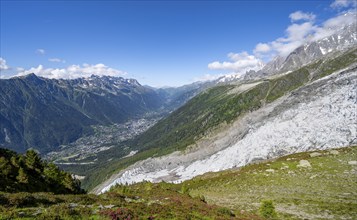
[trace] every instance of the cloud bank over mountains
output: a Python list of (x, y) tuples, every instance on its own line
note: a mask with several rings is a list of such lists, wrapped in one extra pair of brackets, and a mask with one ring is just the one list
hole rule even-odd
[(254, 56), (253, 55), (249, 55), (246, 51), (244, 51), (240, 53), (230, 53), (226, 56), (228, 57), (230, 61), (226, 62), (220, 62), (216, 61), (209, 64), (208, 67), (210, 69), (217, 70), (221, 69), (222, 70), (232, 70), (236, 72), (244, 72), (248, 70), (252, 69), (256, 70), (261, 68), (263, 65), (262, 61), (258, 59)]
[(100, 63), (101, 64), (89, 65), (91, 64), (75, 65), (71, 65), (65, 68), (59, 69), (61, 68), (44, 68), (43, 64), (38, 66), (39, 67), (34, 67), (24, 71), (18, 73), (17, 76), (28, 75), (26, 74), (34, 73), (39, 76), (45, 77), (48, 78), (53, 78), (57, 79), (61, 78), (68, 79), (73, 79), (83, 77), (89, 77), (93, 74), (101, 76), (101, 75), (114, 76), (122, 76), (126, 75), (126, 73), (122, 71), (112, 68)]
[(319, 24), (316, 23), (316, 15), (310, 12), (304, 12), (299, 10), (292, 13), (289, 16), (291, 23), (286, 29), (284, 36), (280, 37), (273, 41), (269, 42), (260, 42), (256, 45), (251, 54), (245, 51), (238, 53), (230, 53), (226, 56), (230, 59), (227, 61), (215, 61), (208, 64), (208, 68), (212, 70), (228, 70), (233, 71), (236, 75), (241, 75), (250, 70), (259, 70), (264, 66), (263, 63), (268, 61), (277, 56), (285, 57), (298, 47), (306, 43), (324, 38), (336, 33), (344, 26), (352, 24), (357, 21), (356, 6), (356, 0), (337, 0), (330, 5), (331, 9), (329, 10), (338, 10), (337, 15)]

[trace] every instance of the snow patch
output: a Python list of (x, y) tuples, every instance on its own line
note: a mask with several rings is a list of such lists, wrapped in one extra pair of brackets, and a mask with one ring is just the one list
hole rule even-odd
[(130, 157), (136, 154), (138, 151), (137, 150), (135, 151), (129, 151), (131, 152), (127, 155), (121, 158), (125, 158)]
[(320, 50), (323, 55), (325, 55), (327, 53), (326, 49), (325, 49), (320, 46)]
[(238, 87), (236, 87), (228, 92), (228, 94), (238, 94), (248, 90), (256, 86), (261, 83), (263, 82), (261, 81), (259, 82), (247, 84), (244, 84)]
[(11, 143), (11, 140), (9, 136), (6, 128), (2, 129), (4, 130), (5, 138), (5, 142), (10, 143)]

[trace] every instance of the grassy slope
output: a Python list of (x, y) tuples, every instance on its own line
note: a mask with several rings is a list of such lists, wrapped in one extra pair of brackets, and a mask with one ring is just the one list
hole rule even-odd
[[(272, 200), (278, 213), (278, 219), (357, 219), (357, 165), (350, 165), (349, 161), (356, 161), (357, 155), (357, 146), (330, 151), (318, 151), (322, 155), (311, 157), (311, 152), (294, 154), (271, 161), (246, 166), (240, 169), (205, 174), (180, 184), (142, 182), (137, 184), (126, 186), (122, 185), (114, 188), (109, 192), (98, 196), (92, 195), (55, 195), (48, 193), (0, 193), (0, 219), (109, 219), (116, 214), (124, 219), (130, 215), (132, 219), (173, 219), (263, 219), (257, 215), (261, 200)], [(300, 160), (308, 160), (312, 168), (301, 168), (297, 166)]]
[[(186, 182), (192, 196), (203, 195), (209, 203), (213, 203), (229, 207), (233, 209), (249, 210), (256, 213), (262, 200), (272, 200), (276, 207), (281, 219), (297, 219), (301, 218), (312, 219), (325, 219), (329, 218), (334, 219), (357, 219), (357, 165), (351, 165), (347, 162), (357, 160), (357, 147), (352, 147), (339, 149), (337, 155), (331, 153), (331, 151), (323, 151), (321, 156), (311, 157), (309, 153), (300, 153), (283, 157), (276, 160), (259, 164), (249, 165), (241, 169), (207, 174)], [(302, 168), (297, 166), (300, 160), (308, 160), (312, 167), (310, 168)], [(271, 168), (275, 172), (269, 172)]]
[[(82, 173), (88, 177), (83, 181), (82, 186), (88, 189), (92, 189), (116, 172), (138, 161), (149, 157), (165, 155), (177, 150), (183, 150), (188, 146), (195, 143), (196, 140), (204, 136), (222, 123), (229, 123), (235, 120), (239, 116), (247, 112), (255, 110), (261, 107), (265, 102), (272, 102), (278, 98), (300, 87), (310, 81), (315, 80), (339, 70), (347, 67), (357, 61), (357, 50), (354, 49), (334, 58), (329, 59), (324, 62), (320, 60), (289, 73), (279, 77), (265, 80), (256, 86), (242, 93), (233, 93), (234, 89), (239, 86), (233, 85), (218, 86), (201, 93), (192, 99), (187, 103), (138, 137), (126, 144), (129, 148), (140, 149), (139, 153), (132, 157), (123, 159), (119, 158), (113, 159), (112, 161), (90, 169), (88, 173)], [(113, 157), (115, 149), (113, 148), (110, 153), (106, 151), (99, 155), (104, 162), (106, 157)]]
[(148, 183), (140, 183), (140, 184), (129, 186), (119, 186), (111, 191), (99, 196), (91, 195), (55, 195), (47, 193), (34, 193), (0, 194), (0, 219), (100, 219), (202, 219), (206, 220), (221, 219), (262, 219), (258, 216), (250, 213), (236, 214), (228, 208), (206, 203), (202, 198), (193, 198), (186, 193), (180, 191), (179, 185), (163, 183), (156, 184)]

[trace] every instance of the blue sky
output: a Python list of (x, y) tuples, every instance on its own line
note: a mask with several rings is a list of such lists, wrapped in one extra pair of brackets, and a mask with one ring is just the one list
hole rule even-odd
[[(287, 30), (294, 23), (299, 27), (308, 22), (315, 27), (323, 26), (324, 22), (339, 15), (342, 11), (354, 8), (352, 3), (331, 8), (332, 1), (187, 1), (18, 1), (14, 0), (8, 1), (1, 0), (1, 13), (0, 56), (5, 67), (1, 71), (2, 77), (8, 77), (30, 69), (41, 72), (56, 70), (56, 76), (75, 77), (74, 71), (83, 71), (87, 73), (94, 69), (101, 73), (107, 71), (113, 75), (122, 75), (128, 78), (136, 78), (143, 84), (155, 86), (174, 86), (186, 84), (197, 80), (216, 76), (220, 74), (246, 70), (228, 64), (248, 57), (265, 62), (281, 52), (278, 48), (271, 49), (278, 38), (289, 38)], [(259, 43), (264, 44), (260, 49), (264, 52), (269, 47), (269, 53), (263, 54), (256, 50)], [(299, 11), (297, 19), (292, 19), (291, 14)]]

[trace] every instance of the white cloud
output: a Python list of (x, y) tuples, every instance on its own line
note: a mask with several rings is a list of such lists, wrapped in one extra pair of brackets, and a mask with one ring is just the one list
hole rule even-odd
[(301, 20), (305, 20), (310, 21), (315, 20), (316, 16), (315, 14), (311, 13), (305, 13), (301, 11), (297, 11), (295, 12), (290, 14), (289, 17), (290, 18), (292, 22)]
[(317, 28), (311, 40), (318, 40), (329, 36), (335, 33), (344, 26), (349, 25), (356, 23), (357, 17), (357, 16), (356, 12), (346, 12), (342, 14), (341, 14), (326, 21), (321, 26)]
[(264, 43), (258, 43), (255, 48), (254, 51), (254, 53), (259, 53), (264, 52), (262, 53), (268, 52), (272, 49), (271, 48), (268, 44)]
[(0, 58), (0, 70), (8, 70), (9, 68), (10, 67), (6, 64), (6, 60), (1, 57)]
[(271, 42), (265, 43), (258, 43), (253, 51), (255, 55), (260, 58), (266, 57), (267, 58), (271, 58), (275, 56), (275, 55), (286, 56), (298, 47), (307, 42), (309, 36), (313, 35), (316, 31), (318, 27), (314, 23), (313, 21), (304, 22), (299, 24), (294, 23), (287, 27), (285, 31), (285, 36), (277, 39)]
[(262, 68), (263, 64), (261, 60), (252, 55), (249, 55), (246, 51), (239, 53), (230, 53), (227, 55), (230, 60), (231, 61), (225, 62), (227, 61), (223, 62), (216, 61), (209, 64), (208, 63), (208, 68), (214, 70), (231, 70), (235, 72), (236, 73), (245, 73), (246, 71), (253, 70), (257, 70)]
[(225, 74), (206, 74), (204, 75), (199, 77), (195, 77), (193, 80), (193, 82), (202, 81), (200, 82), (208, 81), (212, 81), (217, 79), (225, 75)]
[[(276, 40), (269, 43), (267, 44), (273, 49), (270, 51), (266, 51), (268, 52), (272, 52), (281, 56), (286, 56), (290, 53), (295, 49), (305, 43), (306, 43), (307, 37), (314, 33), (317, 27), (312, 23), (314, 22), (303, 22), (305, 23), (297, 24), (293, 24), (289, 26), (286, 30), (286, 35), (287, 36), (276, 39)], [(267, 53), (262, 51), (260, 53)]]
[(40, 55), (44, 55), (46, 53), (44, 49), (38, 49), (37, 48), (36, 53)]
[(286, 31), (288, 35), (286, 41), (304, 41), (307, 35), (313, 33), (316, 27), (312, 22), (304, 22), (306, 23), (298, 24), (293, 24), (289, 26), (286, 30)]
[(113, 68), (111, 68), (103, 64), (89, 65), (91, 64), (83, 64), (82, 66), (80, 65), (71, 65), (65, 68), (60, 69), (58, 68), (44, 68), (43, 64), (38, 66), (39, 67), (33, 67), (27, 70), (19, 72), (16, 76), (26, 75), (32, 73), (36, 74), (36, 75), (48, 78), (53, 78), (60, 79), (58, 78), (69, 79), (73, 79), (83, 77), (88, 77), (92, 75), (92, 74), (102, 76), (100, 75), (115, 76), (122, 76), (126, 74), (127, 73)]
[(61, 63), (65, 63), (67, 61), (57, 58), (49, 58), (48, 61), (53, 62)]
[(335, 0), (330, 6), (335, 9), (340, 9), (350, 7), (356, 7), (357, 3), (357, 1), (355, 0)]
[[(257, 44), (254, 50), (254, 53), (258, 58), (267, 57), (271, 58), (276, 55), (286, 56), (298, 47), (306, 43), (324, 38), (336, 33), (343, 27), (347, 25), (353, 24), (357, 19), (357, 15), (354, 10), (350, 10), (350, 11), (339, 14), (327, 20), (320, 25), (316, 25), (314, 19), (301, 23), (294, 23), (287, 27), (285, 31), (285, 36), (277, 39), (273, 41), (266, 43), (261, 43)], [(300, 17), (304, 17), (302, 15), (307, 13), (299, 11), (299, 17), (294, 13), (290, 14), (290, 18), (295, 18), (295, 20)], [(291, 15), (295, 14), (294, 16)]]

